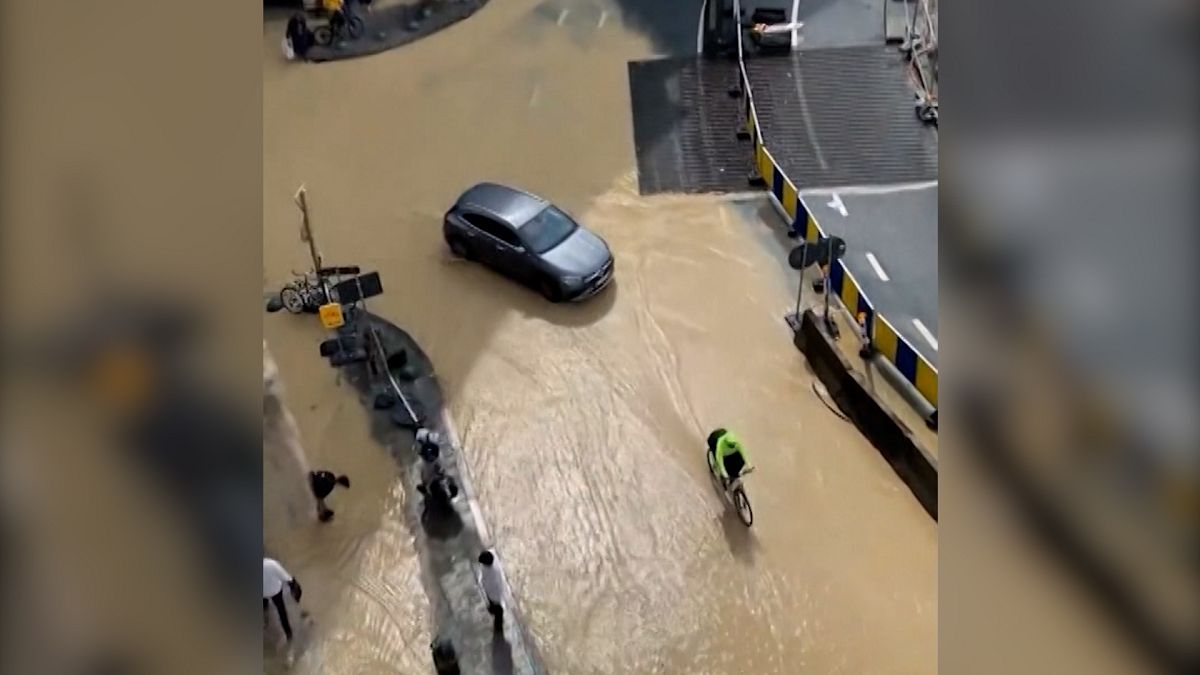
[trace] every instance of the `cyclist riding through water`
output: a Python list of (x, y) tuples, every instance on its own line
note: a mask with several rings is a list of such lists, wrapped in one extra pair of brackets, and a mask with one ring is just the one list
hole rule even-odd
[(735, 479), (753, 468), (744, 446), (732, 433), (721, 428), (712, 432), (708, 438), (709, 460), (710, 466), (718, 475), (726, 487)]

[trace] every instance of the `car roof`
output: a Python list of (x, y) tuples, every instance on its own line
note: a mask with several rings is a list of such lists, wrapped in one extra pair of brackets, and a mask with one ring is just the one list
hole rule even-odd
[(458, 206), (478, 209), (496, 215), (517, 229), (521, 227), (550, 205), (548, 201), (518, 189), (492, 183), (481, 183), (465, 191), (456, 202)]

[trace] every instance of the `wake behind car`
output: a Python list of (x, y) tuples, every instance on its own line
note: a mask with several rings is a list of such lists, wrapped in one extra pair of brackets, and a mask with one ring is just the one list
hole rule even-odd
[(552, 302), (583, 300), (601, 291), (612, 280), (614, 261), (607, 244), (598, 236), (577, 223), (567, 214), (546, 200), (520, 190), (490, 183), (482, 183), (465, 191), (444, 217), (444, 236), (453, 254), (466, 259), (476, 260), (538, 291)]

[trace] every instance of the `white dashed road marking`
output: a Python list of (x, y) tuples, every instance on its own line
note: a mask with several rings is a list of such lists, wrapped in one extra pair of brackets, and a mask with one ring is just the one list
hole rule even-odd
[(868, 252), (865, 254), (869, 263), (872, 267), (877, 275), (881, 280), (886, 282), (890, 280), (888, 276), (873, 253)]
[(939, 349), (938, 341), (924, 324), (918, 319), (913, 318), (912, 322), (915, 327), (932, 347), (936, 351), (940, 350)]
[(563, 26), (566, 19), (569, 14), (570, 9), (562, 9), (558, 17), (557, 24), (559, 27)]
[(606, 23), (608, 16), (607, 10), (602, 10), (598, 22), (597, 27), (598, 29), (603, 28)]

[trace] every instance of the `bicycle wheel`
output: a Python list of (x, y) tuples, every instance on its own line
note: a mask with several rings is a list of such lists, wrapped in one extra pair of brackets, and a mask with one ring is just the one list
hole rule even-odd
[(742, 488), (738, 486), (732, 494), (734, 505), (741, 521), (749, 528), (753, 522), (753, 512), (747, 496)]
[(314, 42), (318, 45), (323, 46), (331, 46), (333, 39), (333, 30), (327, 25), (316, 27), (313, 31)]
[(357, 16), (350, 16), (348, 19), (347, 26), (348, 34), (351, 39), (358, 39), (364, 33), (364, 23), (362, 18)]
[(301, 291), (290, 285), (283, 288), (280, 293), (279, 297), (283, 307), (289, 312), (293, 314), (299, 314), (303, 312), (305, 308), (305, 302)]

